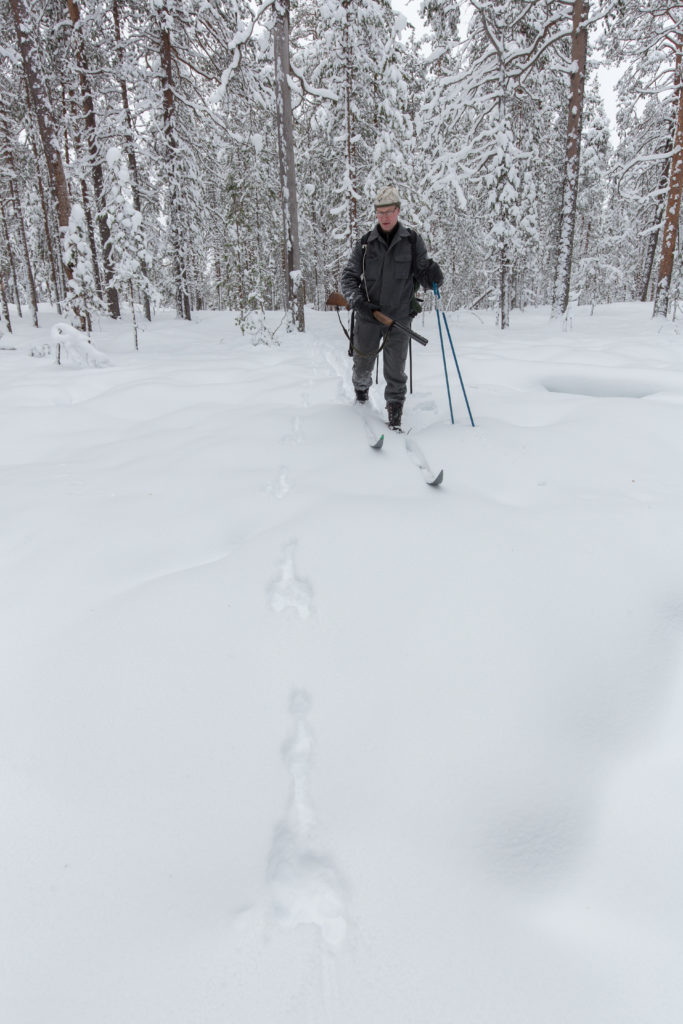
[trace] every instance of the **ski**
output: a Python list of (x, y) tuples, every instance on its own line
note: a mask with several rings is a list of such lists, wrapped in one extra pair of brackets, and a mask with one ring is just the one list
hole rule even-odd
[(443, 480), (443, 468), (436, 473), (432, 470), (422, 450), (413, 437), (409, 434), (405, 434), (405, 446), (407, 451), (415, 464), (420, 470), (426, 483), (430, 486), (435, 487), (439, 486)]
[[(396, 428), (389, 427), (390, 432), (403, 436), (405, 447), (413, 462), (420, 470), (425, 481), (429, 486), (436, 487), (443, 482), (443, 469), (435, 473), (431, 468), (424, 453), (415, 439), (410, 433), (405, 433), (400, 427)], [(361, 404), (357, 403), (358, 411), (363, 423), (368, 443), (375, 450), (379, 450), (383, 447), (385, 434), (379, 432), (377, 425), (380, 421), (374, 410), (365, 403)]]
[(379, 433), (373, 423), (371, 410), (368, 409), (366, 403), (356, 403), (361, 417), (369, 446), (375, 450), (380, 450), (384, 442), (384, 433)]

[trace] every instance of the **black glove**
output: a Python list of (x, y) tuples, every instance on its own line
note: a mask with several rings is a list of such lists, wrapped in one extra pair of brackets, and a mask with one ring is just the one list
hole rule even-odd
[(424, 278), (428, 286), (432, 287), (435, 283), (439, 288), (443, 282), (443, 274), (438, 264), (434, 261), (430, 260), (424, 272)]
[(380, 309), (378, 305), (362, 298), (354, 306), (354, 310), (358, 316), (365, 320), (369, 320), (374, 322), (373, 312)]

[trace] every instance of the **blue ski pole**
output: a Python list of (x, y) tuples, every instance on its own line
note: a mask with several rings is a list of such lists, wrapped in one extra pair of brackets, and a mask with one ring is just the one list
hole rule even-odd
[[(464, 398), (472, 427), (475, 426), (464, 384), (451, 336), (445, 312), (441, 311), (446, 329), (451, 350), (454, 360)], [(440, 294), (438, 285), (434, 284), (433, 288), (437, 301), (437, 318), (439, 314)], [(451, 417), (453, 422), (452, 408), (451, 410)], [(449, 403), (450, 401), (450, 390), (449, 392)], [(441, 329), (439, 324), (440, 335)], [(442, 341), (442, 349), (443, 347), (443, 339)]]
[[(444, 343), (441, 322), (441, 315), (438, 301), (436, 304), (437, 320), (440, 338), (444, 372), (445, 376), (448, 398), (451, 421), (454, 425), (454, 419), (451, 395), (449, 380), (446, 361)], [(434, 285), (434, 290), (437, 297), (438, 297), (437, 285)]]

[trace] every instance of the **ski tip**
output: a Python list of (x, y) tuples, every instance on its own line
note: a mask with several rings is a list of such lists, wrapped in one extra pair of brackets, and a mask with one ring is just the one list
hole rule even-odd
[(438, 474), (431, 480), (427, 481), (429, 485), (434, 487), (438, 486), (442, 483), (443, 479), (443, 470), (440, 470)]
[(375, 442), (371, 444), (371, 448), (375, 450), (379, 450), (382, 448), (384, 440), (384, 434), (381, 434)]

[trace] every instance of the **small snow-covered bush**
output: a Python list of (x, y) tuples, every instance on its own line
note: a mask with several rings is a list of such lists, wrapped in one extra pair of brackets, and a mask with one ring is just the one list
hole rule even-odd
[(55, 325), (51, 330), (52, 341), (56, 343), (57, 355), (57, 361), (60, 365), (72, 368), (92, 367), (96, 368), (109, 367), (112, 363), (108, 356), (93, 347), (82, 333), (70, 325), (62, 322)]
[(257, 307), (256, 309), (244, 310), (240, 312), (236, 318), (236, 324), (240, 329), (243, 335), (248, 336), (251, 340), (253, 345), (279, 345), (279, 341), (273, 331), (269, 329), (266, 323), (265, 313), (262, 307)]

